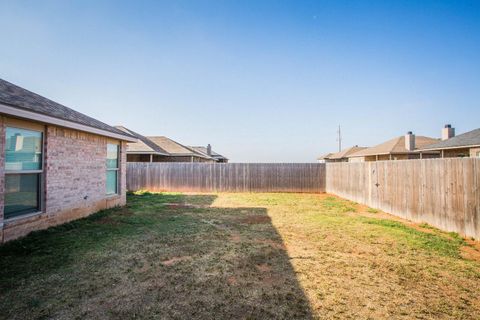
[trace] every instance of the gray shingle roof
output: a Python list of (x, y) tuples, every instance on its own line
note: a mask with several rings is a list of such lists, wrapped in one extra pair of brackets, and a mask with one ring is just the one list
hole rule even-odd
[(146, 137), (131, 130), (125, 127), (121, 126), (116, 126), (114, 127), (133, 136), (139, 140), (134, 143), (127, 143), (127, 152), (134, 152), (138, 153), (143, 152), (150, 153), (154, 153), (162, 155), (169, 155), (169, 153), (153, 142)]
[(317, 160), (323, 160), (330, 159), (328, 158), (334, 154), (335, 153), (329, 153), (325, 154), (321, 156), (318, 157)]
[(381, 144), (368, 148), (359, 151), (348, 155), (348, 158), (378, 155), (389, 154), (406, 154), (414, 152), (423, 147), (429, 144), (435, 143), (438, 139), (428, 137), (424, 136), (415, 136), (415, 142), (416, 148), (414, 151), (410, 151), (405, 148), (405, 136), (400, 136), (393, 139), (387, 141)]
[(367, 149), (367, 147), (365, 147), (354, 146), (342, 150), (342, 151), (335, 153), (330, 154), (328, 157), (328, 159), (335, 159), (340, 160), (338, 159), (348, 158), (349, 155), (353, 154), (362, 150)]
[(223, 159), (227, 160), (229, 159), (220, 154), (219, 154), (212, 150), (211, 153), (211, 155), (208, 155), (208, 152), (207, 147), (201, 146), (190, 146), (190, 148), (207, 156), (209, 156), (215, 159)]
[(211, 157), (198, 152), (167, 137), (163, 136), (148, 136), (147, 138), (155, 144), (163, 149), (173, 156), (194, 156), (208, 159), (212, 159)]
[(453, 148), (457, 147), (472, 146), (476, 146), (480, 145), (480, 128), (473, 130), (456, 136), (447, 140), (440, 141), (440, 142), (424, 146), (421, 150), (427, 150)]
[(15, 85), (0, 78), (0, 103), (13, 107), (45, 115), (59, 119), (64, 120), (107, 131), (113, 133), (128, 136), (126, 133), (95, 119), (69, 108), (46, 98), (37, 94)]

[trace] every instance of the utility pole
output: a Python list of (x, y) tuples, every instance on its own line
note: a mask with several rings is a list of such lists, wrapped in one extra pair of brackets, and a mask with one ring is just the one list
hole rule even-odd
[(338, 134), (337, 138), (338, 144), (338, 150), (340, 153), (341, 149), (341, 144), (342, 140), (341, 133), (341, 128), (339, 124), (337, 134)]

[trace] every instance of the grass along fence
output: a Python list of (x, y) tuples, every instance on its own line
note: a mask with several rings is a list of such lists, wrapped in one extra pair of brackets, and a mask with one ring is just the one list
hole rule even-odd
[(143, 190), (156, 191), (210, 192), (307, 192), (316, 193), (325, 192), (325, 164), (309, 163), (229, 163), (225, 164), (193, 163), (127, 163), (127, 189), (131, 191)]
[(244, 163), (216, 164), (194, 163), (127, 163), (127, 188), (131, 191), (144, 190), (155, 191), (228, 192), (328, 192), (369, 206), (415, 222), (424, 222), (441, 229), (480, 239), (480, 159), (466, 158), (462, 159), (439, 159), (387, 161), (356, 163), (300, 164), (252, 164)]
[(471, 158), (442, 159), (387, 161), (356, 163), (328, 163), (326, 169), (326, 192), (346, 198), (415, 222), (424, 222), (444, 230), (457, 232), (463, 235), (480, 239), (480, 159)]

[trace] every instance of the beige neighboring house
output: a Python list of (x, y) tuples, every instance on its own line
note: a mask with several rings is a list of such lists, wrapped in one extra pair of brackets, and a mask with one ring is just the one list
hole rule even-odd
[(406, 132), (408, 133), (404, 136), (397, 137), (375, 146), (358, 151), (347, 156), (349, 162), (377, 161), (384, 160), (401, 160), (427, 158), (439, 158), (439, 151), (427, 151), (420, 154), (418, 150), (428, 145), (439, 142), (439, 139), (423, 136), (416, 136), (411, 132)]
[(348, 162), (348, 156), (354, 153), (358, 152), (362, 150), (367, 149), (367, 147), (360, 147), (357, 145), (344, 149), (339, 152), (335, 153), (330, 153), (321, 157), (320, 157), (316, 160), (323, 160), (323, 162)]
[(435, 151), (436, 152), (440, 152), (440, 157), (444, 158), (453, 157), (480, 157), (480, 128), (455, 136), (455, 129), (450, 126), (452, 125), (446, 125), (442, 130), (442, 141), (424, 147), (418, 152), (422, 153)]
[(210, 144), (208, 144), (207, 147), (201, 146), (190, 146), (188, 147), (199, 153), (203, 154), (212, 158), (217, 162), (220, 163), (228, 163), (229, 159), (222, 155), (212, 150), (212, 148)]
[(333, 153), (328, 153), (318, 157), (317, 160), (320, 163), (326, 163), (331, 155), (333, 155)]
[(127, 162), (228, 162), (228, 159), (217, 153), (213, 152), (210, 145), (206, 147), (189, 147), (181, 144), (171, 139), (164, 136), (159, 136), (147, 137), (133, 131), (123, 126), (116, 126), (115, 128), (124, 132), (136, 138), (137, 142), (128, 143), (126, 152), (127, 156)]
[(168, 152), (164, 150), (144, 136), (137, 133), (123, 126), (115, 126), (117, 129), (137, 138), (137, 142), (133, 142), (127, 143), (126, 149), (127, 157), (127, 162), (165, 162), (168, 156), (170, 156)]
[(171, 139), (164, 136), (151, 136), (146, 137), (151, 141), (157, 146), (166, 151), (170, 155), (162, 160), (162, 162), (204, 162), (211, 163), (216, 162), (214, 158), (203, 153), (198, 152), (191, 148), (181, 144)]

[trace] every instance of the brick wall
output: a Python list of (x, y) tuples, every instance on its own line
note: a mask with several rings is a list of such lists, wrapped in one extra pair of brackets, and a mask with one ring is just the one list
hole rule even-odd
[[(120, 143), (119, 195), (106, 196), (106, 153), (108, 138), (79, 131), (52, 126), (46, 126), (45, 132), (44, 165), (44, 172), (43, 213), (26, 218), (5, 221), (3, 229), (3, 241), (8, 241), (23, 236), (34, 230), (42, 229), (86, 216), (103, 209), (115, 206), (124, 205), (126, 201), (126, 164), (125, 143)], [(1, 198), (0, 203), (3, 212), (3, 189), (4, 185), (3, 172), (3, 152), (1, 152), (0, 162), (1, 166), (0, 177)], [(4, 138), (4, 127), (2, 124), (0, 132)]]

